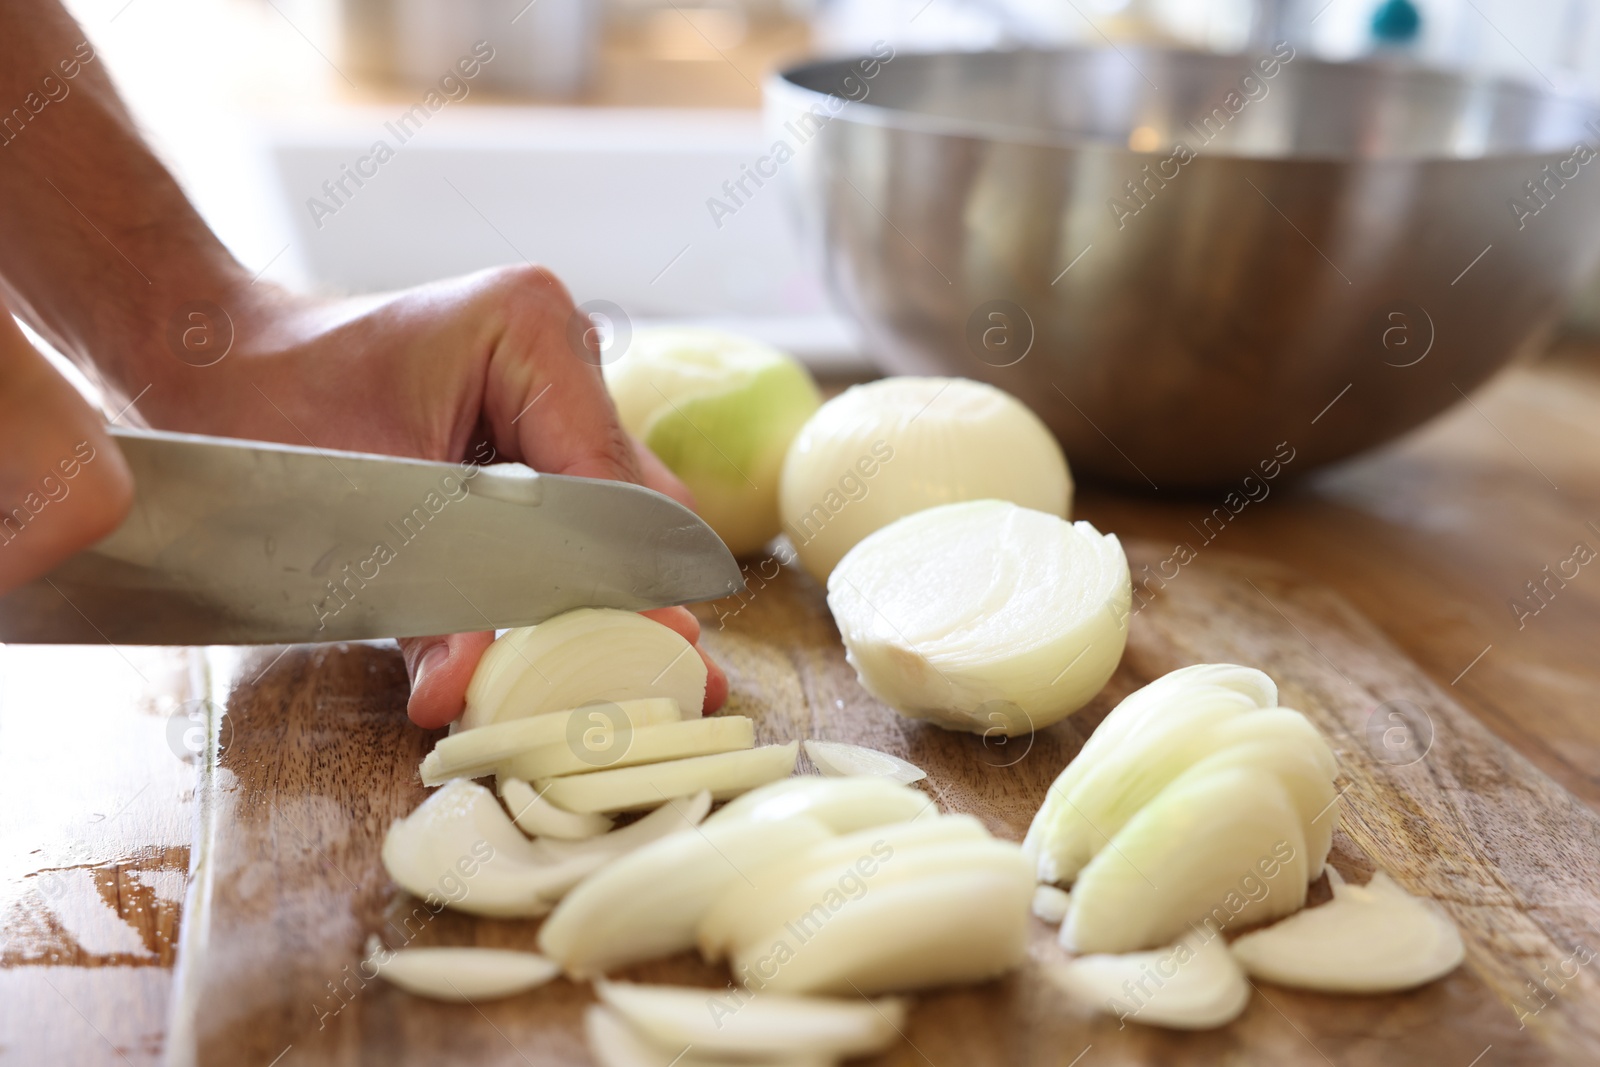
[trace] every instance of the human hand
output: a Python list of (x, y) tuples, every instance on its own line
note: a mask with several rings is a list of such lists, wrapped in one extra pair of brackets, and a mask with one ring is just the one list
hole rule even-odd
[[(573, 352), (567, 332), (574, 305), (558, 280), (536, 267), (494, 269), (384, 297), (320, 302), (255, 285), (242, 285), (218, 301), (228, 319), (210, 325), (233, 338), (224, 358), (209, 366), (195, 366), (168, 353), (151, 365), (161, 367), (138, 409), (161, 428), (449, 461), (483, 454), (478, 445), (486, 441), (497, 460), (520, 461), (545, 472), (637, 482), (690, 505), (689, 492), (659, 461), (622, 431), (598, 370), (598, 351)], [(428, 728), (443, 726), (461, 714), (468, 682), (492, 636), (489, 632), (406, 639), (401, 644), (413, 688), (407, 709), (414, 722)], [(683, 607), (645, 613), (695, 643), (699, 624)], [(727, 694), (726, 676), (701, 652), (709, 670), (705, 712), (721, 706)]]
[(132, 479), (122, 457), (105, 432), (100, 416), (28, 341), (0, 303), (0, 594), (45, 574), (68, 557), (100, 540), (121, 522), (131, 505)]

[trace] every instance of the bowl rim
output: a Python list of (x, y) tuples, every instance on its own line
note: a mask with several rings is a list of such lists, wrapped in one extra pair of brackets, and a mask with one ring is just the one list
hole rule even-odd
[[(1120, 48), (1081, 46), (1054, 48), (1010, 48), (985, 51), (943, 50), (896, 52), (887, 59), (870, 53), (853, 53), (809, 58), (771, 72), (763, 81), (763, 102), (768, 113), (782, 100), (843, 101), (836, 109), (822, 105), (832, 121), (846, 118), (856, 124), (930, 135), (1087, 152), (1101, 152), (1154, 160), (1170, 155), (1176, 141), (1148, 150), (1134, 150), (1123, 141), (1031, 126), (914, 111), (868, 102), (799, 84), (792, 79), (806, 72), (831, 67), (843, 71), (856, 64), (875, 62), (882, 66), (899, 57), (938, 59), (973, 56), (1067, 56), (1083, 58), (1115, 52), (1135, 68), (1129, 55), (1173, 56), (1219, 62), (1236, 59), (1247, 67), (1263, 56), (1246, 52), (1214, 52), (1202, 49), (1139, 45)], [(1600, 153), (1600, 95), (1546, 88), (1522, 78), (1457, 70), (1404, 57), (1366, 57), (1354, 60), (1328, 60), (1307, 56), (1301, 64), (1366, 72), (1376, 76), (1437, 79), (1470, 88), (1506, 92), (1569, 106), (1586, 113), (1595, 140), (1588, 147)], [(1457, 153), (1363, 154), (1315, 152), (1288, 154), (1257, 153), (1205, 146), (1192, 150), (1198, 159), (1237, 160), (1268, 164), (1348, 164), (1378, 165), (1436, 163), (1466, 164), (1565, 157), (1575, 146), (1462, 155)]]

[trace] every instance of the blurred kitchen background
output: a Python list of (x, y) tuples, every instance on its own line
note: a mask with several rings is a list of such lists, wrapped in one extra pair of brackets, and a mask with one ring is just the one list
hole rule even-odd
[[(1600, 3), (1587, 0), (833, 0), (78, 0), (69, 4), (148, 132), (218, 233), (245, 263), (268, 279), (327, 292), (384, 290), (523, 258), (550, 266), (566, 280), (578, 301), (611, 300), (640, 321), (708, 321), (760, 336), (794, 351), (823, 371), (851, 371), (862, 357), (854, 330), (830, 305), (816, 265), (807, 262), (789, 228), (782, 189), (762, 189), (733, 215), (715, 220), (706, 203), (770, 142), (763, 132), (760, 85), (771, 70), (809, 55), (864, 52), (882, 40), (898, 51), (1150, 42), (1233, 53), (1284, 38), (1305, 54), (1344, 59), (1380, 51), (1600, 97)], [(328, 192), (381, 138), (396, 150), (392, 159), (362, 164), (376, 175)], [(465, 80), (454, 69), (479, 40), (489, 42), (494, 58)], [(1569, 318), (1569, 327), (1600, 324), (1586, 298)], [(431, 89), (449, 102), (430, 112), (424, 103)]]

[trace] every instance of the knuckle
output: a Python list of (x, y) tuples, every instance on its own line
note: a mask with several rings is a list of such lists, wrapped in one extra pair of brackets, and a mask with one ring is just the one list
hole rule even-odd
[(494, 289), (504, 298), (518, 306), (529, 306), (562, 311), (570, 310), (572, 302), (566, 287), (554, 273), (545, 267), (529, 264), (516, 264), (493, 269)]

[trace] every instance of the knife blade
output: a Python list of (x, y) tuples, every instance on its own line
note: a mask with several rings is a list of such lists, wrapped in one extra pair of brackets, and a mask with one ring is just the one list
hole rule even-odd
[(699, 517), (662, 494), (628, 483), (537, 473), (519, 464), (451, 464), (194, 435), (111, 429), (133, 473), (136, 495), (130, 514), (112, 534), (43, 577), (0, 597), (0, 643), (259, 644), (405, 637), (529, 625), (578, 606), (639, 610), (723, 597), (744, 588), (738, 566), (726, 547)]

